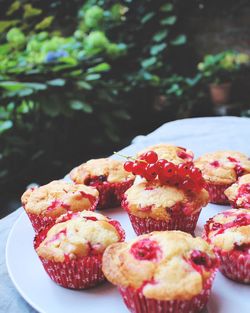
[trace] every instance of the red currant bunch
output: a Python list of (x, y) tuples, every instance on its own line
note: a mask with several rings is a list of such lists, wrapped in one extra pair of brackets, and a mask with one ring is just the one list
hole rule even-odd
[(135, 175), (138, 175), (144, 178), (148, 181), (152, 181), (158, 179), (161, 184), (167, 184), (178, 187), (190, 192), (200, 191), (204, 186), (205, 182), (203, 178), (200, 170), (194, 166), (193, 162), (188, 162), (177, 165), (164, 159), (158, 159), (157, 153), (153, 151), (148, 151), (140, 156), (139, 158), (133, 161), (130, 160), (124, 163), (124, 169), (129, 172), (131, 172)]

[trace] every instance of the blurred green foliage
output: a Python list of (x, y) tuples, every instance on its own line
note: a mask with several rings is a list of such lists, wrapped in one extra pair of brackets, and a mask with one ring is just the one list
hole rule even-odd
[(173, 74), (172, 61), (180, 47), (186, 44), (186, 36), (177, 30), (178, 12), (172, 1), (159, 0), (156, 4), (154, 0), (137, 1), (127, 0), (119, 2), (98, 0), (77, 1), (73, 0), (69, 3), (59, 0), (46, 2), (40, 1), (15, 0), (10, 6), (8, 1), (2, 1), (5, 14), (0, 22), (0, 186), (16, 181), (24, 184), (32, 180), (45, 181), (54, 176), (61, 175), (88, 156), (110, 152), (114, 145), (126, 144), (137, 131), (144, 131), (149, 122), (154, 127), (153, 119), (155, 110), (153, 103), (163, 94), (168, 99), (162, 106), (171, 107), (176, 106), (172, 118), (185, 115), (185, 111), (190, 109), (189, 102), (182, 103), (183, 98), (193, 92), (194, 85), (198, 80), (192, 80)]
[(217, 84), (232, 81), (238, 77), (240, 73), (244, 71), (247, 67), (248, 69), (250, 64), (250, 59), (249, 55), (244, 53), (240, 53), (236, 51), (232, 51), (224, 51), (220, 53), (212, 55), (205, 55), (203, 62), (198, 63), (198, 69), (203, 76), (206, 81), (211, 83), (215, 83)]

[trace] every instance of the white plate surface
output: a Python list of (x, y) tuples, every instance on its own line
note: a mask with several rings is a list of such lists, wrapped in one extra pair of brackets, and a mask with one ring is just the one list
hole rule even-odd
[[(69, 290), (56, 285), (47, 275), (42, 266), (33, 248), (33, 239), (34, 233), (27, 216), (24, 212), (14, 225), (8, 239), (6, 249), (6, 261), (9, 274), (16, 288), (26, 301), (38, 311), (42, 313), (68, 313), (72, 312), (77, 313), (82, 313), (86, 312), (95, 313), (128, 313), (128, 312), (116, 288), (109, 283), (105, 283), (98, 287), (93, 288), (86, 291), (79, 291)], [(226, 278), (218, 272), (213, 286), (212, 293), (207, 309), (209, 313), (246, 313), (250, 312), (250, 287), (246, 285), (236, 283)], [(105, 211), (105, 214), (120, 221), (126, 232), (126, 237), (128, 240), (135, 237), (135, 233), (133, 231), (126, 213), (119, 208)], [(205, 221), (210, 217), (226, 208), (226, 207), (209, 204), (206, 208), (203, 209), (196, 230), (196, 234), (200, 234)]]

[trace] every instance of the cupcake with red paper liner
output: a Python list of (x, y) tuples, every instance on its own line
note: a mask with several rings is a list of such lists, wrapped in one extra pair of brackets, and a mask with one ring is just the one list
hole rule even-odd
[(173, 145), (171, 144), (162, 143), (151, 146), (150, 146), (145, 149), (141, 151), (137, 154), (137, 158), (140, 158), (141, 155), (145, 155), (148, 152), (153, 151), (157, 154), (159, 159), (164, 159), (177, 165), (181, 163), (189, 162), (193, 162), (194, 155), (192, 151), (187, 149), (183, 147)]
[(224, 192), (228, 188), (234, 183), (235, 183), (240, 176), (250, 173), (250, 162), (249, 157), (241, 153), (233, 151), (219, 151), (212, 153), (208, 153), (202, 156), (195, 161), (195, 166), (199, 168), (202, 172), (202, 174), (206, 182), (206, 189), (208, 190), (210, 198), (210, 202), (218, 204), (228, 204), (229, 202)]
[(244, 283), (250, 283), (250, 211), (246, 209), (232, 209), (223, 212), (216, 215), (207, 222), (204, 229), (203, 237), (213, 248), (220, 258), (221, 262), (220, 270), (224, 275), (233, 280)]
[(128, 309), (133, 313), (143, 313), (147, 312), (154, 313), (196, 313), (201, 311), (205, 307), (209, 297), (214, 277), (219, 264), (218, 259), (209, 245), (201, 238), (194, 238), (190, 235), (186, 233), (178, 231), (165, 231), (161, 232), (153, 232), (149, 234), (140, 236), (128, 243), (119, 243), (110, 245), (105, 251), (103, 257), (103, 272), (108, 281), (117, 286)]
[(225, 194), (229, 200), (230, 204), (235, 208), (241, 208), (250, 209), (250, 174), (248, 174), (240, 177), (236, 183), (235, 183), (225, 190)]
[(63, 287), (75, 289), (84, 289), (92, 287), (102, 282), (105, 278), (102, 271), (102, 258), (104, 250), (111, 244), (116, 243), (124, 240), (125, 234), (119, 223), (100, 214), (89, 211), (84, 211), (76, 213), (68, 213), (60, 217), (54, 225), (43, 229), (36, 236), (34, 242), (35, 249), (47, 273), (52, 280)]
[(202, 207), (207, 205), (208, 201), (208, 192), (203, 188), (204, 182), (200, 171), (194, 167), (192, 163), (184, 163), (177, 165), (162, 159), (158, 160), (158, 156), (155, 152), (151, 151), (143, 155), (138, 159), (134, 161), (127, 161), (124, 165), (125, 169), (143, 177), (142, 181), (132, 186), (125, 192), (122, 206), (128, 213), (132, 225), (137, 235), (148, 233), (157, 230), (179, 230), (194, 234), (194, 232)]
[(99, 192), (94, 188), (81, 185), (77, 185), (60, 180), (56, 181), (53, 181), (46, 185), (36, 188), (30, 188), (22, 195), (21, 202), (32, 224), (35, 231), (38, 232), (40, 229), (48, 224), (53, 224), (59, 216), (68, 212), (69, 211), (76, 212), (86, 210), (95, 210), (98, 202)]
[(83, 184), (89, 186), (95, 187), (99, 192), (99, 196), (98, 209), (112, 208), (113, 207), (120, 206), (123, 195), (126, 190), (132, 185), (134, 181), (134, 177), (132, 173), (126, 172), (123, 167), (123, 162), (116, 160), (108, 158), (103, 158), (99, 159), (93, 159), (73, 169), (70, 174), (70, 178), (77, 184)]

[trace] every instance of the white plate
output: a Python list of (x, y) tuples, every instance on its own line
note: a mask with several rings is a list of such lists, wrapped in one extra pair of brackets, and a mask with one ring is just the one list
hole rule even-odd
[[(98, 287), (93, 288), (86, 291), (76, 291), (63, 288), (57, 285), (48, 277), (41, 264), (33, 248), (33, 239), (34, 233), (27, 216), (24, 212), (14, 225), (9, 235), (6, 248), (6, 261), (9, 274), (15, 286), (19, 292), (28, 303), (38, 311), (42, 313), (68, 313), (72, 312), (77, 313), (87, 312), (96, 313), (104, 312), (113, 313), (128, 313), (128, 312), (116, 288), (109, 283), (105, 283)], [(246, 313), (250, 312), (250, 305), (249, 300), (250, 294), (250, 290), (249, 286), (236, 283), (226, 278), (219, 273), (216, 277), (211, 296), (207, 309), (209, 313)], [(120, 221), (126, 232), (126, 238), (129, 240), (135, 236), (126, 213), (119, 209), (107, 210), (105, 214)], [(202, 211), (195, 234), (201, 234), (202, 226), (208, 218), (226, 208), (224, 207), (210, 204)]]

